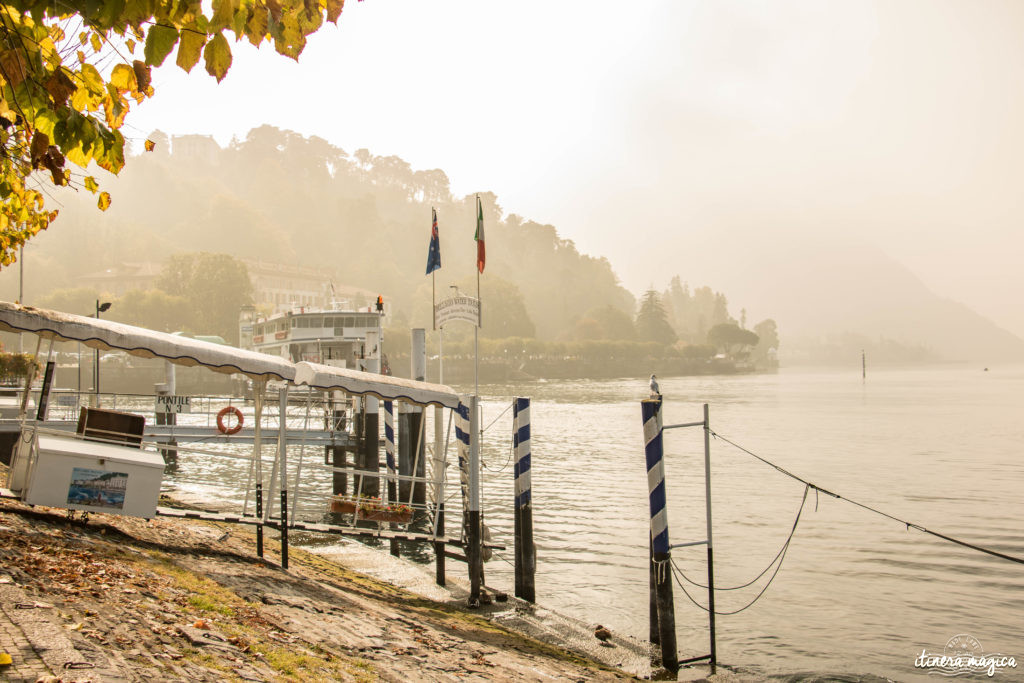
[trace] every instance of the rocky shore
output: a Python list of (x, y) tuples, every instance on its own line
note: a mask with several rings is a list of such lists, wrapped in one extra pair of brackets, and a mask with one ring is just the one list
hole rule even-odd
[(273, 551), (264, 561), (255, 557), (254, 535), (242, 527), (164, 518), (150, 520), (95, 514), (87, 521), (69, 518), (64, 510), (29, 507), (13, 500), (0, 500), (0, 662), (1, 681), (351, 681), (546, 680), (597, 681), (630, 679), (630, 675), (517, 632), (452, 603), (432, 601), (297, 548), (291, 548), (289, 571), (282, 570)]

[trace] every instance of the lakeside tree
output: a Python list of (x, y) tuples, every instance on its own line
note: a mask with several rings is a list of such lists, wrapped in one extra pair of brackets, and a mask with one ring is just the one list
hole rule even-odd
[(706, 339), (708, 331), (716, 325), (733, 321), (728, 311), (728, 301), (722, 293), (713, 291), (710, 287), (699, 287), (691, 291), (688, 283), (681, 282), (679, 276), (674, 276), (663, 296), (670, 322), (681, 339), (693, 344), (702, 344)]
[[(297, 60), (309, 36), (328, 21), (337, 23), (345, 0), (213, 0), (212, 4), (194, 0), (119, 0), (115, 2), (66, 3), (19, 0), (4, 0), (0, 5), (0, 149), (0, 267), (14, 262), (18, 248), (57, 218), (58, 211), (47, 209), (42, 183), (76, 187), (98, 195), (97, 207), (105, 211), (113, 200), (87, 168), (92, 163), (116, 175), (125, 164), (125, 140), (120, 131), (132, 106), (154, 95), (152, 68), (161, 66), (173, 52), (177, 66), (188, 72), (203, 58), (205, 70), (220, 82), (233, 62), (227, 34), (257, 46), (270, 41), (278, 53)], [(148, 139), (145, 147), (151, 151), (155, 143)], [(72, 173), (68, 162), (82, 169)]]
[(727, 355), (731, 357), (742, 357), (749, 354), (749, 349), (755, 346), (759, 340), (758, 335), (748, 330), (744, 330), (734, 323), (722, 323), (710, 328), (707, 337), (708, 343)]
[(576, 321), (569, 335), (571, 339), (579, 341), (596, 340), (629, 341), (635, 339), (636, 333), (632, 317), (624, 311), (611, 305), (594, 307)]
[(767, 366), (778, 350), (780, 342), (776, 322), (772, 319), (765, 319), (754, 326), (753, 330), (758, 336), (759, 340), (752, 353), (753, 360), (760, 365)]
[(195, 334), (218, 335), (233, 344), (238, 344), (238, 318), (241, 307), (253, 303), (253, 290), (247, 267), (240, 260), (226, 254), (198, 253), (174, 254), (167, 262), (157, 282), (157, 288), (170, 295), (162, 301), (169, 306), (179, 298), (186, 301), (192, 313), (190, 317), (191, 329), (185, 330)]
[(673, 344), (677, 337), (668, 321), (666, 312), (660, 298), (655, 290), (649, 288), (642, 298), (636, 321), (636, 333), (639, 341), (654, 342), (667, 345)]

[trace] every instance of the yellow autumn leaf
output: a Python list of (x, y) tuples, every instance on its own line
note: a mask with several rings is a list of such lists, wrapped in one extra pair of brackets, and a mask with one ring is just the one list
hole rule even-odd
[(84, 180), (84, 187), (90, 192), (94, 194), (97, 192), (99, 185), (95, 178), (91, 176), (87, 176)]
[(145, 142), (145, 150), (148, 152), (152, 152), (155, 148), (155, 142), (152, 140), (147, 139)]
[(135, 74), (131, 66), (122, 63), (114, 66), (110, 76), (110, 83), (118, 89), (122, 91), (135, 89), (136, 81)]
[(13, 662), (11, 655), (5, 652), (0, 652), (0, 666), (10, 666)]
[(105, 211), (108, 209), (111, 204), (111, 198), (109, 193), (104, 191), (105, 192), (100, 193), (97, 205), (100, 210)]

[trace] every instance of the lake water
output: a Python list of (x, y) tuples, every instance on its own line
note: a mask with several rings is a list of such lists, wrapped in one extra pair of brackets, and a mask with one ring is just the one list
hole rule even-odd
[[(703, 403), (708, 403), (712, 430), (819, 486), (933, 530), (1012, 555), (1024, 555), (1024, 367), (951, 367), (872, 371), (865, 383), (858, 367), (845, 371), (781, 371), (774, 375), (662, 378), (664, 424), (700, 421)], [(1024, 567), (945, 542), (842, 501), (811, 492), (784, 564), (762, 599), (744, 612), (717, 618), (719, 662), (745, 671), (788, 678), (881, 676), (904, 681), (927, 676), (913, 664), (922, 651), (941, 654), (952, 636), (970, 634), (987, 654), (1000, 653), (1024, 660)], [(646, 379), (482, 385), (485, 519), (496, 540), (510, 548), (487, 564), (487, 584), (512, 589), (512, 520), (511, 411), (502, 414), (513, 395), (532, 397), (533, 471), (538, 603), (643, 639), (648, 633), (648, 514), (647, 485), (639, 402), (649, 393)], [(805, 487), (720, 440), (711, 441), (716, 586), (745, 584), (769, 564), (789, 534)], [(673, 544), (705, 537), (703, 431), (694, 427), (665, 433), (669, 529)], [(675, 587), (679, 657), (701, 656), (709, 651), (706, 614)], [(183, 473), (225, 483), (245, 474), (244, 460), (183, 459)], [(705, 581), (707, 552), (700, 546), (674, 550), (675, 562), (691, 579)], [(747, 589), (716, 593), (716, 609), (727, 613), (748, 604), (768, 577)], [(329, 487), (329, 473), (313, 470), (314, 452), (302, 477)], [(995, 677), (1024, 681), (1024, 663)], [(691, 595), (705, 605), (706, 591), (691, 588)], [(458, 504), (457, 484), (450, 489), (450, 509)], [(465, 565), (451, 562), (449, 572), (465, 573)], [(215, 491), (226, 502), (232, 495), (228, 487)]]
[[(665, 425), (702, 420), (702, 403), (709, 403), (711, 429), (815, 484), (924, 527), (1011, 555), (1024, 556), (1024, 367), (954, 367), (872, 371), (865, 383), (858, 368), (847, 371), (782, 371), (778, 374), (660, 379)], [(717, 617), (719, 662), (766, 675), (875, 675), (903, 680), (926, 676), (913, 662), (924, 651), (941, 653), (953, 635), (970, 634), (986, 652), (1024, 658), (1024, 566), (955, 546), (849, 504), (811, 492), (783, 567), (761, 600), (741, 614)], [(538, 556), (537, 601), (580, 618), (645, 638), (648, 630), (647, 489), (639, 402), (648, 392), (645, 380), (484, 385), (485, 427), (505, 408), (508, 395), (532, 396), (534, 515)], [(805, 487), (720, 440), (711, 441), (716, 586), (725, 587), (746, 583), (768, 565), (790, 532)], [(705, 538), (705, 522), (702, 429), (666, 431), (669, 532), (673, 544)], [(500, 540), (510, 540), (511, 464), (499, 472), (509, 456), (510, 413), (485, 432), (485, 516)], [(680, 658), (708, 653), (707, 616), (676, 587), (675, 598)], [(690, 578), (705, 582), (706, 549), (677, 548), (672, 555)], [(733, 611), (750, 602), (768, 577), (748, 589), (716, 593), (717, 611)], [(488, 583), (511, 583), (511, 567), (499, 560), (487, 563)], [(1024, 680), (1024, 662), (995, 676)], [(691, 596), (706, 605), (706, 591), (690, 588)]]

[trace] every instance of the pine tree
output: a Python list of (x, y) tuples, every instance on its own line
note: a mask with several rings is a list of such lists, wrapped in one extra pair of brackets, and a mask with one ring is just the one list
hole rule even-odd
[(644, 293), (636, 320), (636, 332), (639, 340), (656, 342), (667, 345), (674, 343), (678, 337), (667, 320), (667, 315), (660, 298), (654, 289), (649, 289)]

